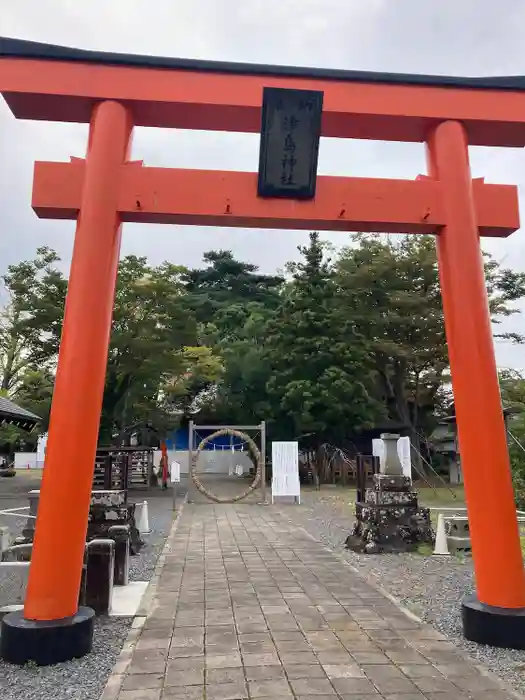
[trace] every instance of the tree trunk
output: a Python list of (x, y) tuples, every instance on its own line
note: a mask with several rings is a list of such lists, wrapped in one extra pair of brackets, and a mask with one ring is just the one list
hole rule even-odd
[[(320, 490), (320, 486), (319, 469), (315, 453), (312, 455), (312, 451), (308, 450), (307, 453), (307, 463), (312, 472), (314, 483), (317, 490)], [(312, 459), (312, 456), (315, 457)]]

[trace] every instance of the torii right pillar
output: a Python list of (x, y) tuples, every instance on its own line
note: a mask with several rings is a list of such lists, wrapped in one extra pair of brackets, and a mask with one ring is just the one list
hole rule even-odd
[(494, 349), (482, 254), (474, 204), (468, 153), (468, 140), (464, 126), (458, 121), (446, 121), (437, 126), (428, 140), (429, 174), (441, 183), (447, 225), (437, 235), (438, 259), (447, 339), (454, 395), (460, 453), (464, 478), (476, 582), (476, 595), (463, 601), (462, 615), (465, 637), (471, 641), (494, 646), (525, 649), (525, 578), (502, 407)]

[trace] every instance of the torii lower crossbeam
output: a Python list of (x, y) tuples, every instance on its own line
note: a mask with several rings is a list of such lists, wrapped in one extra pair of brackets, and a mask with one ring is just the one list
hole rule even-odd
[[(118, 212), (122, 222), (130, 222), (286, 229), (418, 233), (435, 233), (447, 223), (441, 183), (425, 176), (416, 180), (319, 177), (315, 199), (308, 201), (277, 199), (268, 200), (257, 197), (257, 173), (192, 170), (145, 167), (137, 162), (121, 166), (119, 175)], [(86, 164), (84, 160), (75, 158), (69, 163), (36, 162), (32, 206), (40, 218), (76, 219), (80, 210)], [(508, 236), (520, 226), (517, 187), (485, 184), (481, 178), (472, 182), (478, 227), (481, 236)]]

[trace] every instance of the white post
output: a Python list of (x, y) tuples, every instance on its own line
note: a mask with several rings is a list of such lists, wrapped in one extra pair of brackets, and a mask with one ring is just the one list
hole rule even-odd
[(6, 526), (0, 526), (0, 561), (2, 557), (2, 552), (6, 551), (9, 547), (10, 541), (9, 532), (9, 528)]
[(176, 508), (177, 483), (180, 483), (180, 476), (181, 466), (179, 462), (173, 461), (170, 466), (170, 477), (172, 488), (172, 493), (173, 502), (172, 504), (174, 512)]
[(150, 533), (148, 513), (148, 503), (146, 500), (141, 503), (136, 505), (141, 505), (141, 511), (139, 521), (137, 527), (140, 534), (146, 534)]
[(438, 521), (436, 533), (435, 547), (432, 555), (449, 556), (450, 554), (448, 548), (448, 546), (445, 529), (445, 524), (444, 517), (443, 513), (439, 513), (438, 517)]

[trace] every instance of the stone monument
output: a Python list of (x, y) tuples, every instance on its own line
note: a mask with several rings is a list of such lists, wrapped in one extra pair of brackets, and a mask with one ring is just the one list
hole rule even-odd
[[(127, 528), (130, 554), (135, 556), (145, 544), (138, 530), (135, 517), (135, 503), (129, 503), (127, 499), (127, 491), (123, 490), (92, 490), (88, 519), (87, 540), (112, 538), (111, 532), (116, 533), (119, 542), (122, 538), (122, 529), (114, 529), (119, 526)], [(35, 527), (40, 497), (40, 490), (32, 490), (28, 493), (29, 503), (29, 515), (21, 534), (14, 540), (14, 544), (31, 544), (34, 539)], [(23, 559), (29, 559), (31, 555), (30, 549), (19, 556)], [(64, 516), (63, 528), (67, 528), (68, 524), (66, 516)], [(117, 544), (117, 552), (121, 551)]]
[(421, 543), (433, 543), (433, 535), (429, 509), (419, 507), (417, 491), (413, 487), (411, 478), (404, 475), (397, 449), (397, 443), (400, 436), (396, 434), (382, 434), (381, 438), (385, 445), (385, 456), (377, 471), (372, 476), (371, 486), (366, 485), (365, 467), (366, 458), (358, 459), (358, 485), (356, 503), (356, 519), (351, 533), (346, 540), (346, 547), (354, 551), (373, 554), (384, 552), (401, 552), (412, 551)]

